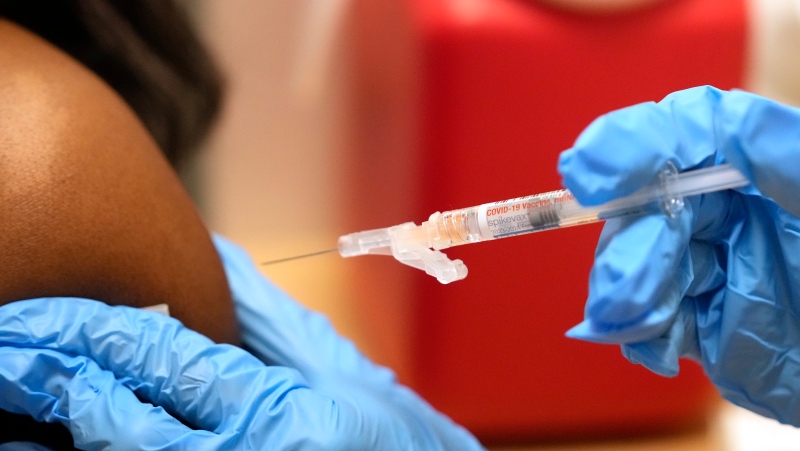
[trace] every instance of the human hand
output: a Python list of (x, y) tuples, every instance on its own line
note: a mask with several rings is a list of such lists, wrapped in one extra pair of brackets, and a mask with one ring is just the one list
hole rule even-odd
[(572, 148), (562, 154), (559, 165), (564, 184), (583, 205), (595, 205), (629, 194), (653, 180), (668, 160), (683, 170), (729, 162), (745, 174), (754, 185), (740, 189), (687, 198), (684, 210), (675, 220), (660, 214), (609, 220), (601, 234), (592, 271), (584, 321), (569, 331), (568, 336), (591, 341), (622, 344), (623, 354), (630, 360), (668, 377), (678, 373), (680, 356), (698, 360), (724, 397), (736, 404), (785, 423), (800, 425), (800, 277), (800, 110), (742, 91), (725, 92), (707, 86), (673, 93), (660, 102), (640, 104), (601, 116), (583, 132)]
[(242, 324), (244, 342), (262, 361), (238, 347), (217, 344), (181, 325), (177, 320), (155, 313), (80, 299), (43, 299), (15, 302), (0, 309), (0, 409), (28, 414), (40, 421), (60, 421), (72, 432), (76, 447), (87, 449), (446, 449), (482, 449), (470, 434), (434, 410), (410, 390), (397, 384), (392, 373), (369, 362), (348, 342), (337, 336), (325, 319), (300, 307), (262, 278), (245, 253), (217, 237), (216, 244), (226, 267)]

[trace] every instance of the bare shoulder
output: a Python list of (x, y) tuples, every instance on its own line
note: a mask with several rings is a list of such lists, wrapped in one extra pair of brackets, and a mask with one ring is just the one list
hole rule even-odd
[(132, 111), (102, 80), (66, 55), (29, 32), (9, 22), (0, 20), (0, 133), (0, 202), (3, 206), (0, 225), (4, 237), (0, 242), (0, 304), (27, 298), (49, 296), (75, 296), (140, 307), (167, 302), (173, 314), (189, 326), (219, 341), (236, 342), (236, 329), (230, 295), (223, 270), (208, 233), (172, 169)]

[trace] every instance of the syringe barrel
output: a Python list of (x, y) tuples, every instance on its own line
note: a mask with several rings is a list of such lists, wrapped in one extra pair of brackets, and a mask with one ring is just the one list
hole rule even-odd
[(599, 210), (581, 207), (568, 190), (558, 190), (550, 192), (479, 205), (479, 206), (433, 214), (423, 226), (427, 231), (433, 248), (442, 249), (458, 245), (494, 239), (598, 221)]
[(436, 212), (430, 216), (428, 221), (422, 223), (422, 227), (425, 231), (428, 239), (428, 244), (431, 248), (439, 250), (458, 245), (477, 242), (485, 240), (480, 233), (477, 216), (479, 207), (471, 207), (469, 208), (449, 211), (442, 213)]
[(678, 174), (674, 164), (668, 163), (656, 183), (646, 186), (627, 196), (613, 200), (601, 205), (586, 207), (580, 205), (568, 190), (559, 190), (461, 209), (432, 214), (427, 221), (418, 226), (413, 223), (406, 223), (391, 227), (354, 233), (340, 237), (338, 249), (343, 257), (371, 254), (391, 255), (404, 264), (424, 270), (445, 284), (466, 277), (466, 267), (461, 260), (452, 260), (439, 250), (454, 246), (529, 233), (590, 223), (624, 215), (643, 213), (661, 209), (668, 217), (675, 218), (684, 206), (683, 196), (707, 193), (744, 186), (749, 183), (746, 177), (727, 164)]
[(726, 164), (680, 173), (669, 162), (656, 183), (648, 185), (629, 195), (597, 206), (582, 207), (568, 190), (561, 190), (485, 204), (475, 207), (433, 214), (422, 226), (427, 233), (431, 247), (437, 249), (552, 229), (586, 224), (620, 216), (656, 211), (660, 208), (670, 216), (678, 215), (683, 205), (683, 197), (745, 186), (750, 183), (740, 172)]

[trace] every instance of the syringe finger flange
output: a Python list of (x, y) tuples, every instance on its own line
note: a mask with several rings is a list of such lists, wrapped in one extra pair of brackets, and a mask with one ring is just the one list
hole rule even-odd
[(658, 183), (663, 193), (663, 197), (660, 202), (660, 206), (663, 212), (670, 218), (675, 218), (680, 214), (684, 207), (684, 201), (683, 197), (674, 193), (672, 188), (678, 176), (678, 169), (672, 161), (667, 161), (666, 165), (659, 174)]

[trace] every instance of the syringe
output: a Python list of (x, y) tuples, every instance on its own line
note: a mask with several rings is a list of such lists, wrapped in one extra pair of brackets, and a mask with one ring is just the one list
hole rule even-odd
[(658, 206), (669, 216), (674, 217), (683, 209), (683, 197), (745, 186), (750, 182), (737, 170), (726, 164), (678, 173), (673, 164), (669, 163), (656, 182), (624, 197), (593, 207), (582, 207), (568, 190), (560, 190), (434, 214), (419, 226), (411, 222), (391, 227), (358, 232), (342, 236), (337, 243), (340, 256), (349, 257), (371, 254), (392, 255), (400, 262), (423, 270), (437, 278), (442, 284), (465, 278), (468, 270), (461, 260), (451, 260), (440, 250), (455, 246), (541, 231), (592, 223), (619, 216), (644, 213)]

